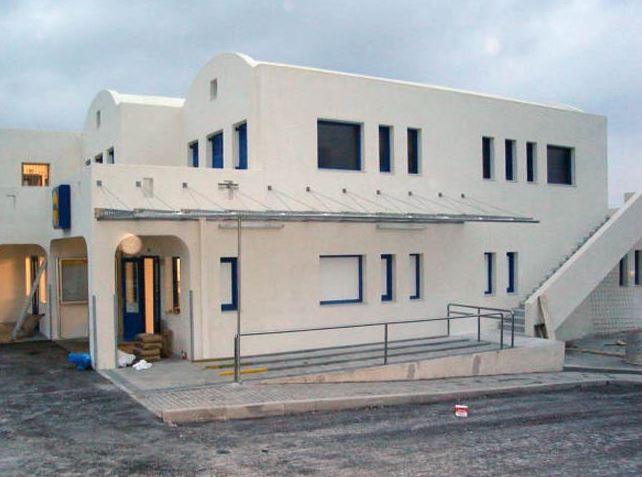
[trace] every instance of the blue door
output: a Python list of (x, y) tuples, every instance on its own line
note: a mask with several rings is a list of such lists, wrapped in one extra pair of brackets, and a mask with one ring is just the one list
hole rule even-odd
[(136, 257), (128, 257), (122, 259), (122, 291), (123, 313), (123, 341), (133, 341), (136, 335), (145, 331), (145, 317), (144, 282), (143, 259)]

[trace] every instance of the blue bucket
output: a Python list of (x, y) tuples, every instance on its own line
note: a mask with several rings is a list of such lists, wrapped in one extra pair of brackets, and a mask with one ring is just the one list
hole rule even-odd
[(89, 353), (79, 352), (72, 352), (68, 354), (68, 361), (74, 364), (78, 370), (86, 370), (91, 368), (91, 357)]

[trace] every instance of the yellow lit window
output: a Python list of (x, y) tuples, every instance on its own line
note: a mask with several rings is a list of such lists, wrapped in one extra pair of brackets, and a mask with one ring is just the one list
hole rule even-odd
[(49, 164), (41, 163), (22, 163), (22, 186), (28, 186), (45, 187), (49, 186)]

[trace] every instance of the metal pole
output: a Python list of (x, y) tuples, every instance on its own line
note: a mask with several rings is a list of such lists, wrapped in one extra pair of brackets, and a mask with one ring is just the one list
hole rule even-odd
[(515, 322), (515, 314), (513, 310), (511, 313), (511, 347), (514, 347), (514, 340)]
[(450, 337), (451, 331), (450, 314), (451, 316), (450, 308), (450, 304), (448, 304), (447, 309), (447, 336)]
[(504, 313), (500, 313), (500, 349), (503, 349), (504, 345)]
[(235, 344), (235, 361), (234, 380), (237, 384), (241, 382), (240, 368), (241, 338), (241, 228), (242, 230), (240, 213), (237, 217), (237, 265), (236, 269), (237, 279), (237, 316)]
[(388, 324), (387, 322), (384, 326), (384, 364), (387, 364), (388, 360)]
[(481, 340), (481, 309), (479, 308), (477, 308), (477, 317), (478, 321), (477, 326), (477, 341), (480, 342)]
[(194, 352), (194, 331), (193, 300), (193, 290), (189, 289), (189, 313), (190, 335), (190, 359), (193, 360), (195, 359)]

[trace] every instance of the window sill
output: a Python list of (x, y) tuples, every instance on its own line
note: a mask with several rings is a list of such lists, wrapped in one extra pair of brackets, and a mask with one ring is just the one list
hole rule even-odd
[(363, 300), (333, 300), (329, 301), (321, 301), (318, 303), (322, 306), (335, 305), (356, 304), (364, 304)]

